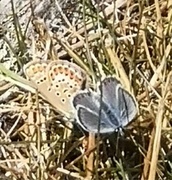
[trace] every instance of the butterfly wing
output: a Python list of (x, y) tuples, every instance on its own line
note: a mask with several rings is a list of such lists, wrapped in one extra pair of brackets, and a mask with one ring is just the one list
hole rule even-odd
[(118, 120), (120, 124), (120, 126), (126, 126), (135, 116), (137, 112), (137, 108), (136, 103), (134, 99), (127, 91), (122, 88), (120, 83), (116, 78), (112, 77), (109, 77), (104, 79), (99, 87), (100, 91), (102, 91), (103, 99), (106, 103), (108, 103), (111, 108), (114, 112), (118, 118)]
[(59, 60), (57, 61), (51, 61), (46, 62), (40, 61), (35, 61), (28, 63), (25, 67), (25, 75), (33, 82), (37, 85), (39, 91), (49, 103), (51, 103), (59, 112), (65, 114), (69, 119), (72, 115), (73, 107), (71, 103), (71, 98), (74, 93), (78, 91), (77, 90), (81, 89), (82, 84), (86, 78), (85, 71), (83, 70), (78, 66), (73, 63), (63, 60)]
[[(73, 104), (76, 109), (76, 118), (78, 123), (80, 124), (82, 128), (89, 132), (97, 133), (98, 131), (98, 123), (100, 122), (100, 133), (110, 133), (114, 131), (119, 125), (117, 120), (113, 113), (109, 110), (108, 106), (102, 101), (103, 102), (100, 101), (100, 97), (98, 94), (91, 92), (81, 92), (75, 96), (73, 100)], [(99, 117), (100, 111), (100, 106), (101, 108), (101, 114)]]
[(38, 60), (36, 61), (32, 61), (28, 63), (24, 66), (24, 72), (28, 80), (32, 81), (31, 82), (35, 84), (38, 90), (45, 99), (48, 100), (48, 95), (49, 91), (48, 90), (49, 84), (46, 74), (46, 69), (49, 62), (47, 61), (42, 61)]
[(120, 114), (120, 118), (121, 124), (122, 126), (126, 126), (130, 121), (132, 121), (135, 116), (136, 116), (137, 112), (137, 107), (136, 103), (134, 99), (129, 92), (128, 92), (120, 87), (118, 91), (118, 102)]
[(25, 65), (24, 68), (24, 72), (27, 78), (36, 85), (38, 90), (43, 97), (54, 106), (58, 110), (56, 102), (55, 103), (56, 95), (54, 94), (50, 94), (50, 83), (48, 79), (46, 74), (47, 70), (47, 68), (49, 61), (42, 61), (38, 60), (36, 61), (32, 61)]
[(50, 92), (56, 95), (56, 103), (59, 109), (63, 111), (70, 112), (72, 113), (73, 109), (72, 102), (73, 95), (78, 91), (83, 88), (84, 85), (86, 80), (86, 75), (85, 71), (75, 64), (68, 61), (62, 60), (58, 60), (60, 61), (53, 61), (48, 65), (47, 70), (47, 76), (49, 80), (50, 84)]
[(42, 61), (36, 60), (38, 61), (32, 61), (28, 63), (24, 66), (24, 72), (26, 76), (28, 79), (29, 80), (33, 82), (38, 85), (43, 81), (44, 81), (46, 74), (46, 68), (48, 64), (48, 61)]

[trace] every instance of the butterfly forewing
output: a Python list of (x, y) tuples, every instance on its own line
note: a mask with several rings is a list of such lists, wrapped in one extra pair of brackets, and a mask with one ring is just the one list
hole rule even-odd
[(103, 100), (104, 98), (105, 103), (107, 103), (115, 114), (121, 127), (122, 127), (128, 124), (135, 116), (137, 112), (136, 102), (135, 101), (133, 97), (127, 91), (122, 88), (120, 83), (116, 78), (112, 77), (106, 77), (102, 82), (99, 88), (100, 89), (102, 90)]
[(126, 126), (136, 115), (137, 111), (137, 108), (136, 103), (133, 97), (125, 90), (121, 88), (119, 88), (118, 91), (118, 98), (117, 102), (118, 101), (120, 116), (119, 120), (120, 120), (122, 126)]
[[(119, 88), (120, 84), (118, 80), (112, 77), (108, 77), (106, 78), (101, 82), (99, 87), (100, 93), (102, 93), (103, 100), (113, 109), (118, 109), (118, 104), (113, 100), (118, 99), (118, 93), (117, 89)], [(116, 112), (117, 114), (118, 116), (118, 112)]]

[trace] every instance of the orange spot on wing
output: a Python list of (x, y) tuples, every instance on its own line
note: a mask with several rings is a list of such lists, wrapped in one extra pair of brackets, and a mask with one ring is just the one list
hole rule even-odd
[(75, 78), (75, 82), (80, 85), (81, 83), (82, 85), (82, 79), (76, 76)]
[(59, 74), (59, 69), (56, 67), (54, 67), (53, 70), (54, 74), (57, 75)]
[(74, 79), (74, 75), (75, 76), (73, 71), (70, 71), (70, 79)]
[(63, 67), (59, 66), (58, 69), (59, 73), (61, 73), (61, 75), (64, 71)]

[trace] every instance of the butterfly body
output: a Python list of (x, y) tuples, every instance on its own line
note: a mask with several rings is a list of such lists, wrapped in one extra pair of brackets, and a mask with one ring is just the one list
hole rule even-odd
[(121, 85), (117, 79), (112, 77), (109, 77), (104, 79), (98, 87), (99, 91), (97, 92), (90, 91), (86, 90), (79, 93), (74, 97), (73, 102), (74, 107), (76, 110), (76, 117), (77, 121), (81, 126), (84, 129), (89, 132), (98, 133), (98, 127), (100, 127), (99, 132), (102, 133), (109, 133), (113, 132), (119, 128), (126, 126), (129, 122), (133, 119), (137, 112), (136, 104), (134, 98), (125, 90), (121, 87)]

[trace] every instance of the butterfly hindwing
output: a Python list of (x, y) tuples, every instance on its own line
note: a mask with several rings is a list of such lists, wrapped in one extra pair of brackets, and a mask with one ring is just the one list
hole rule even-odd
[[(89, 132), (96, 133), (98, 133), (98, 129), (99, 115), (94, 113), (94, 112), (91, 111), (84, 107), (80, 107), (77, 112), (77, 115), (79, 119), (78, 118), (79, 122), (79, 123), (83, 129), (84, 129)], [(102, 112), (101, 118), (102, 116), (100, 123), (100, 133), (107, 133), (107, 132), (109, 133), (114, 131), (114, 129), (112, 125), (105, 121), (107, 120), (103, 119), (105, 118), (105, 116)]]

